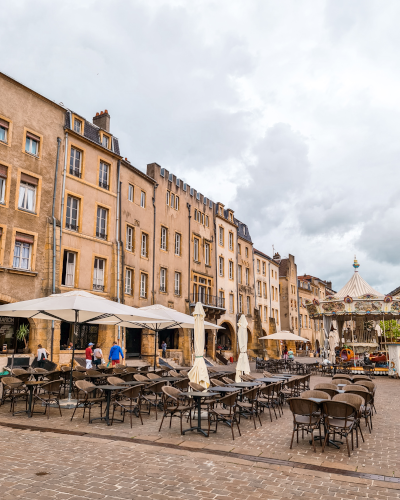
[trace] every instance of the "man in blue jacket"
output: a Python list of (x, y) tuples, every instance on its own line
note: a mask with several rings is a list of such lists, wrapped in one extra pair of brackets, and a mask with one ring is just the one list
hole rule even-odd
[(109, 354), (109, 361), (111, 361), (113, 366), (120, 363), (120, 354), (123, 360), (124, 359), (124, 355), (122, 350), (120, 346), (114, 341)]

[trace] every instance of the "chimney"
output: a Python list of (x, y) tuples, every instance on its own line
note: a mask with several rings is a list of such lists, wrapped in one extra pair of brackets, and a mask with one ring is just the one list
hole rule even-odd
[(280, 254), (277, 252), (276, 252), (273, 257), (273, 260), (275, 260), (279, 261), (281, 258)]
[(331, 281), (327, 281), (326, 284), (328, 288), (332, 289), (332, 282)]
[(110, 132), (110, 114), (109, 116), (107, 108), (104, 112), (102, 111), (99, 113), (97, 112), (95, 117), (93, 117), (93, 124), (94, 124), (107, 132)]

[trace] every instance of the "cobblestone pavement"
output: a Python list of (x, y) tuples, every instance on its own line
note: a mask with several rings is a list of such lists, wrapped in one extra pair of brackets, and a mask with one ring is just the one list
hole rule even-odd
[(93, 438), (15, 430), (0, 428), (2, 451), (0, 459), (0, 494), (2, 500), (21, 499), (25, 500), (44, 499), (76, 500), (89, 499), (142, 499), (161, 500), (182, 499), (186, 500), (205, 499), (225, 500), (280, 499), (306, 498), (311, 499), (400, 499), (400, 485), (333, 474), (260, 463), (253, 463), (238, 459), (207, 454), (129, 443), (123, 443)]
[[(266, 413), (262, 418), (263, 425), (255, 430), (252, 421), (241, 421), (242, 437), (231, 438), (230, 429), (220, 425), (218, 433), (206, 438), (196, 433), (180, 436), (178, 419), (169, 430), (168, 423), (158, 432), (160, 417), (156, 422), (154, 414), (144, 417), (143, 427), (136, 418), (131, 431), (129, 421), (108, 427), (103, 423), (88, 424), (87, 416), (82, 420), (82, 412), (70, 422), (71, 410), (63, 410), (63, 418), (53, 409), (50, 420), (36, 414), (31, 420), (22, 415), (11, 417), (8, 404), (0, 408), (0, 424), (18, 424), (81, 432), (111, 437), (107, 440), (85, 436), (75, 436), (15, 430), (4, 427), (0, 428), (1, 449), (0, 468), (0, 498), (36, 498), (26, 491), (40, 492), (41, 498), (152, 498), (160, 500), (170, 498), (214, 498), (224, 500), (229, 498), (292, 498), (306, 495), (310, 498), (398, 498), (399, 490), (386, 488), (399, 488), (400, 484), (390, 484), (354, 477), (345, 477), (327, 472), (299, 469), (296, 464), (313, 464), (331, 468), (400, 477), (399, 427), (396, 422), (400, 409), (400, 381), (381, 377), (374, 380), (377, 385), (376, 407), (379, 413), (373, 417), (374, 428), (371, 435), (363, 425), (365, 442), (353, 451), (350, 460), (343, 445), (339, 450), (329, 446), (322, 455), (321, 445), (315, 454), (306, 438), (289, 450), (292, 421), (289, 409), (285, 407), (284, 416), (271, 422)], [(289, 460), (294, 466), (282, 466), (238, 459), (228, 453), (223, 457), (215, 454), (215, 450), (253, 456)], [(152, 446), (128, 442), (112, 441), (113, 436), (122, 436), (155, 442), (161, 446)], [(311, 386), (330, 379), (312, 376)], [(177, 446), (173, 449), (166, 448), (170, 444), (193, 448), (192, 452)], [(77, 485), (97, 493), (77, 492)], [(45, 492), (59, 484), (58, 493)], [(112, 489), (106, 493), (95, 488)], [(36, 476), (41, 471), (52, 474)], [(11, 496), (1, 496), (6, 490)], [(197, 474), (202, 478), (191, 481)]]

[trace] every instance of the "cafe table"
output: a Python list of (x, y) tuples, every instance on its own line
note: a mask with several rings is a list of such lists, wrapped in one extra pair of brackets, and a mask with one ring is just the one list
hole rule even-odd
[(37, 381), (27, 381), (25, 384), (29, 391), (28, 406), (28, 410), (25, 410), (17, 413), (27, 413), (29, 418), (33, 417), (32, 416), (32, 408), (33, 392), (35, 387), (39, 387), (44, 384), (48, 382), (43, 380), (39, 381), (35, 380)]
[(261, 382), (270, 384), (275, 383), (281, 382), (285, 380), (283, 379), (267, 377), (263, 377), (263, 378), (256, 379)]
[(192, 397), (197, 405), (197, 425), (185, 430), (183, 430), (183, 434), (190, 431), (197, 431), (198, 433), (202, 433), (205, 437), (209, 437), (209, 435), (201, 426), (201, 399), (208, 397), (213, 397), (215, 394), (212, 392), (205, 391), (201, 392), (193, 391), (189, 391), (187, 394), (188, 397)]
[(291, 374), (276, 374), (271, 376), (273, 377), (271, 378), (275, 378), (288, 379), (292, 378), (294, 376)]
[[(100, 421), (104, 420), (107, 424), (109, 426), (111, 425), (110, 421), (109, 414), (111, 399), (111, 393), (114, 391), (120, 391), (128, 388), (127, 385), (123, 384), (125, 385), (103, 385), (100, 387), (106, 394), (106, 403), (105, 416), (93, 418), (90, 421), (90, 423), (95, 422), (93, 421), (100, 420)], [(114, 419), (114, 421), (121, 422), (124, 420), (118, 419)]]
[[(317, 403), (320, 407), (324, 401), (330, 401), (330, 399), (319, 398), (315, 398), (312, 397), (308, 398), (303, 398)], [(324, 422), (324, 431), (325, 435), (320, 437), (321, 436), (318, 436), (314, 437), (314, 441), (317, 440), (321, 440), (321, 445), (325, 438), (326, 433), (325, 420)], [(339, 447), (336, 443), (344, 444), (343, 443), (342, 441), (334, 440), (329, 439), (329, 444), (331, 444), (335, 447), (339, 449)], [(312, 443), (312, 440), (309, 440), (310, 444)]]
[(238, 392), (238, 389), (234, 387), (230, 386), (218, 386), (214, 387), (211, 387), (207, 390), (216, 393), (214, 392), (219, 392), (220, 394), (227, 393)]
[(260, 381), (259, 383), (257, 378), (257, 381), (249, 382), (233, 382), (228, 386), (237, 387), (242, 389), (246, 388), (249, 388), (260, 385)]

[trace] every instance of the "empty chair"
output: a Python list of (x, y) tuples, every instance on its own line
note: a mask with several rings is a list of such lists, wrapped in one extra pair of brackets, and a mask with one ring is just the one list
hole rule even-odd
[(352, 377), (350, 375), (342, 374), (335, 374), (337, 375), (333, 375), (332, 380), (333, 381), (335, 379), (345, 379), (351, 381), (352, 381)]
[(332, 379), (332, 384), (338, 386), (336, 385), (342, 384), (347, 385), (349, 384), (349, 380), (344, 378), (334, 378), (336, 379)]
[(14, 368), (11, 370), (11, 374), (14, 376), (18, 377), (20, 375), (24, 375), (29, 373), (28, 371), (22, 368)]
[(372, 381), (372, 380), (369, 376), (365, 375), (354, 375), (353, 378), (353, 382), (355, 383), (359, 380), (367, 380)]
[(113, 424), (115, 409), (120, 408), (123, 415), (122, 421), (124, 421), (125, 415), (128, 412), (130, 416), (130, 424), (132, 429), (132, 420), (133, 414), (137, 412), (141, 421), (142, 426), (143, 424), (142, 416), (141, 414), (142, 394), (142, 390), (145, 385), (137, 385), (124, 390), (119, 393), (119, 398), (113, 402), (113, 410), (111, 424), (112, 426)]
[(108, 383), (115, 386), (122, 385), (122, 386), (125, 385), (125, 381), (122, 379), (118, 377), (114, 376), (108, 376), (107, 379)]
[(129, 373), (138, 373), (138, 372), (137, 368), (133, 367), (128, 367), (130, 366), (126, 367), (126, 371)]
[(179, 373), (174, 370), (170, 370), (169, 373), (170, 376), (174, 377), (178, 377), (180, 376)]
[(292, 449), (295, 432), (297, 435), (297, 442), (298, 444), (299, 430), (311, 434), (312, 443), (315, 453), (316, 451), (314, 437), (314, 430), (319, 430), (319, 434), (321, 439), (321, 416), (318, 404), (308, 399), (300, 398), (289, 398), (288, 403), (293, 416), (293, 429), (290, 449)]
[(158, 375), (154, 373), (148, 373), (147, 377), (149, 378), (147, 379), (154, 380), (162, 378)]
[(208, 416), (208, 434), (210, 433), (211, 423), (215, 421), (215, 431), (217, 431), (218, 422), (222, 422), (227, 424), (230, 426), (232, 434), (232, 438), (234, 441), (234, 433), (233, 429), (235, 422), (239, 433), (240, 437), (241, 435), (238, 418), (237, 405), (237, 399), (238, 393), (236, 392), (217, 400), (220, 406), (212, 408), (210, 408)]
[(226, 377), (222, 377), (222, 381), (226, 384), (232, 384), (233, 381), (230, 378)]
[(37, 374), (44, 374), (48, 372), (48, 370), (46, 370), (43, 368), (35, 368), (34, 371)]
[(100, 409), (100, 416), (102, 416), (102, 403), (105, 402), (105, 398), (102, 394), (102, 391), (95, 385), (88, 381), (82, 380), (77, 380), (75, 384), (77, 391), (77, 402), (73, 413), (71, 418), (71, 422), (74, 417), (75, 413), (78, 408), (83, 408), (83, 419), (87, 408), (89, 411), (89, 424), (90, 422), (91, 410), (94, 406), (98, 405)]
[(238, 411), (239, 415), (239, 424), (241, 415), (253, 419), (255, 430), (256, 428), (256, 417), (258, 416), (259, 421), (260, 425), (262, 425), (260, 417), (260, 414), (258, 406), (258, 388), (256, 387), (244, 392), (243, 392), (241, 400), (237, 402)]
[(352, 385), (347, 385), (344, 387), (344, 391), (347, 391), (345, 392), (356, 390), (360, 392), (369, 392), (368, 388), (365, 387), (357, 384), (350, 384)]
[(226, 385), (226, 384), (217, 379), (213, 378), (210, 381), (213, 387), (225, 387)]
[(358, 380), (356, 385), (365, 387), (373, 394), (374, 394), (376, 390), (376, 386), (374, 383), (374, 382), (367, 380)]
[(323, 411), (325, 415), (325, 438), (322, 450), (323, 453), (330, 434), (339, 434), (341, 437), (346, 439), (348, 455), (350, 458), (350, 448), (348, 438), (349, 434), (351, 434), (356, 424), (357, 414), (357, 409), (352, 405), (348, 403), (340, 401), (332, 401), (323, 401)]
[(173, 383), (174, 387), (177, 388), (181, 391), (187, 391), (189, 386), (189, 380), (188, 378), (184, 378), (186, 379), (179, 380)]
[(25, 407), (27, 403), (28, 394), (23, 382), (23, 381), (16, 377), (6, 376), (1, 379), (3, 386), (3, 392), (1, 400), (1, 404), (5, 404), (6, 400), (9, 400), (11, 404), (10, 407), (10, 411), (12, 411), (14, 416), (15, 403), (21, 400), (25, 401)]
[(273, 410), (276, 418), (277, 419), (276, 409), (277, 407), (280, 414), (279, 404), (279, 400), (275, 396), (275, 384), (270, 384), (270, 385), (259, 388), (258, 404), (260, 409), (264, 410), (266, 407), (269, 411), (271, 423), (272, 421), (272, 414), (271, 409)]
[(321, 390), (329, 394), (331, 398), (337, 394), (338, 394), (338, 389), (336, 385), (334, 384), (324, 383), (320, 383), (322, 384), (317, 384), (314, 388), (314, 390)]
[[(214, 405), (215, 401), (218, 396), (217, 392), (214, 396), (209, 397), (211, 398), (202, 399), (201, 402), (201, 408), (204, 409), (208, 410), (209, 405)], [(189, 387), (194, 391), (199, 392), (203, 392), (207, 390), (201, 385), (193, 382), (189, 382)]]
[(140, 374), (135, 374), (134, 377), (135, 380), (141, 382), (149, 382), (149, 378), (147, 376)]
[(153, 384), (147, 385), (143, 392), (143, 399), (148, 405), (148, 411), (150, 415), (151, 408), (154, 407), (156, 415), (156, 421), (157, 419), (157, 410), (162, 398), (162, 390), (166, 383), (167, 382), (156, 382)]
[(328, 393), (321, 390), (307, 390), (302, 393), (300, 397), (303, 398), (308, 398), (327, 399), (327, 400), (331, 399), (330, 395)]
[(180, 370), (179, 375), (179, 376), (184, 377), (188, 377), (189, 371), (187, 370)]
[[(356, 419), (355, 425), (356, 435), (356, 444), (358, 448), (358, 430), (360, 430), (361, 436), (364, 443), (364, 438), (362, 432), (360, 424), (361, 412), (361, 408), (364, 403), (364, 399), (360, 395), (348, 393), (343, 394), (339, 394), (333, 397), (333, 401), (340, 401), (345, 402), (352, 405), (357, 409), (358, 413)], [(354, 449), (353, 442), (353, 435), (352, 438), (352, 449)]]
[[(346, 391), (346, 393), (357, 395), (364, 399), (363, 404), (361, 408), (361, 416), (365, 419), (366, 427), (367, 425), (371, 434), (373, 426), (372, 424), (373, 396), (368, 390), (368, 389), (361, 386), (356, 385), (352, 385), (350, 390)], [(366, 390), (360, 390), (361, 388)]]
[(85, 367), (78, 364), (74, 367), (74, 370), (82, 372), (86, 372), (86, 368)]
[(33, 414), (34, 407), (37, 401), (43, 406), (45, 406), (45, 410), (44, 414), (48, 413), (46, 414), (48, 419), (50, 415), (50, 409), (51, 405), (57, 405), (61, 416), (62, 416), (60, 404), (59, 405), (61, 387), (64, 380), (60, 379), (59, 380), (47, 382), (41, 386), (41, 391), (44, 393), (37, 393), (34, 398), (32, 412)]
[(268, 371), (263, 371), (263, 377), (268, 378), (274, 377), (273, 376), (273, 374)]
[(170, 416), (170, 428), (172, 423), (172, 418), (176, 417), (180, 419), (181, 436), (183, 433), (182, 422), (183, 416), (187, 416), (190, 422), (190, 427), (192, 427), (191, 420), (191, 413), (193, 406), (192, 400), (188, 396), (187, 394), (183, 393), (174, 387), (168, 386), (163, 386), (162, 389), (163, 394), (162, 398), (163, 406), (163, 416), (160, 425), (159, 432), (160, 432), (163, 424), (164, 418)]

